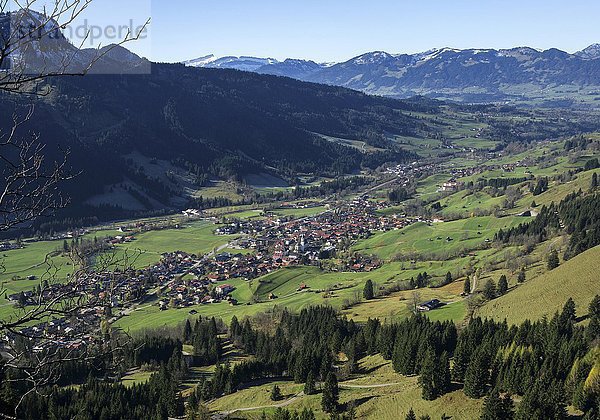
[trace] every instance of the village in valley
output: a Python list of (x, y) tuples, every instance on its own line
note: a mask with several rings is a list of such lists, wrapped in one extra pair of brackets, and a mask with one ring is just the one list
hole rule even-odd
[[(438, 192), (452, 194), (466, 187), (459, 179), (495, 170), (510, 174), (518, 167), (526, 167), (533, 163), (528, 159), (516, 163), (497, 165), (481, 165), (459, 168), (447, 168), (435, 162), (416, 162), (389, 167), (384, 171), (377, 187), (370, 187), (351, 199), (333, 199), (278, 203), (279, 208), (284, 210), (324, 208), (312, 216), (296, 217), (282, 216), (265, 209), (258, 218), (216, 217), (197, 209), (188, 209), (181, 212), (183, 223), (151, 223), (143, 221), (132, 222), (118, 227), (118, 234), (95, 240), (82, 247), (85, 259), (93, 259), (94, 255), (103, 254), (120, 245), (135, 243), (137, 234), (168, 229), (185, 229), (184, 221), (205, 221), (214, 225), (213, 235), (233, 238), (227, 244), (202, 255), (179, 251), (164, 252), (160, 261), (140, 269), (133, 268), (93, 270), (79, 273), (75, 282), (42, 282), (41, 286), (7, 296), (8, 300), (23, 308), (42, 306), (76, 290), (76, 294), (91, 296), (94, 304), (76, 317), (60, 318), (27, 327), (27, 334), (33, 336), (55, 332), (57, 337), (72, 336), (77, 338), (61, 342), (64, 346), (79, 345), (86, 340), (81, 336), (90, 324), (98, 326), (103, 318), (114, 322), (127, 315), (139, 304), (157, 305), (161, 311), (182, 310), (196, 306), (224, 303), (234, 306), (243, 303), (249, 305), (258, 302), (239, 302), (231, 295), (236, 287), (229, 283), (233, 279), (251, 282), (285, 267), (312, 266), (335, 272), (369, 272), (381, 267), (383, 262), (376, 256), (347, 251), (358, 241), (366, 239), (375, 233), (401, 229), (417, 222), (434, 223), (441, 220), (384, 211), (394, 205), (386, 200), (376, 200), (368, 194), (384, 185), (409, 188), (415, 179), (429, 176), (445, 169), (452, 177), (438, 185)], [(64, 241), (63, 249), (78, 245), (80, 237), (90, 234), (89, 229), (78, 229), (69, 232), (53, 234), (48, 240)], [(420, 310), (427, 311), (440, 306), (441, 302), (422, 302)], [(2, 245), (6, 250), (24, 247), (22, 243), (8, 242)], [(297, 292), (310, 290), (310, 284), (300, 283)], [(268, 299), (275, 300), (279, 297), (270, 292)], [(190, 315), (196, 314), (196, 310), (191, 308)]]
[[(380, 267), (382, 263), (377, 257), (353, 253), (340, 261), (336, 257), (340, 251), (346, 251), (358, 240), (367, 238), (374, 233), (400, 229), (416, 222), (432, 222), (422, 218), (396, 214), (384, 215), (380, 212), (391, 205), (385, 202), (370, 200), (366, 193), (352, 200), (326, 206), (326, 210), (313, 216), (297, 218), (283, 217), (267, 212), (262, 217), (242, 220), (238, 218), (222, 225), (219, 218), (206, 217), (198, 210), (187, 210), (182, 213), (189, 220), (205, 220), (214, 224), (214, 235), (235, 235), (235, 239), (222, 248), (230, 251), (213, 251), (202, 256), (179, 251), (164, 253), (159, 262), (142, 269), (106, 270), (81, 273), (75, 282), (49, 284), (44, 281), (40, 287), (10, 295), (8, 299), (23, 308), (43, 306), (75, 291), (78, 295), (91, 297), (94, 304), (72, 317), (59, 318), (28, 327), (25, 333), (29, 336), (61, 336), (61, 341), (47, 341), (44, 346), (78, 347), (93, 342), (93, 336), (86, 333), (91, 325), (99, 325), (101, 320), (106, 318), (112, 323), (131, 312), (133, 306), (151, 301), (163, 311), (180, 310), (202, 304), (226, 303), (233, 306), (240, 304), (231, 294), (236, 288), (227, 282), (233, 279), (254, 280), (285, 267), (302, 266), (313, 266), (334, 271), (353, 272), (369, 272)], [(160, 229), (186, 229), (179, 225), (137, 223), (129, 227), (119, 227), (120, 234), (102, 239), (95, 249), (104, 252), (118, 244), (135, 242), (137, 233)], [(298, 293), (310, 289), (310, 284), (298, 284)], [(56, 237), (62, 240), (73, 236), (73, 231)], [(269, 300), (277, 299), (277, 295), (269, 294)], [(323, 265), (335, 258), (336, 264)], [(197, 312), (190, 309), (190, 316)]]

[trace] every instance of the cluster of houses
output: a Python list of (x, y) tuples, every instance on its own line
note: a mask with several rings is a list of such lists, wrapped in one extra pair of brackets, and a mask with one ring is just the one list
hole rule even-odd
[[(264, 218), (237, 222), (217, 228), (217, 232), (244, 234), (234, 242), (240, 248), (254, 251), (250, 253), (234, 253), (225, 252), (214, 255), (198, 256), (180, 252), (164, 254), (160, 262), (144, 270), (138, 271), (136, 275), (144, 278), (136, 284), (145, 282), (154, 289), (158, 287), (160, 291), (159, 307), (164, 310), (225, 301), (233, 305), (238, 303), (230, 295), (236, 289), (226, 282), (233, 279), (251, 280), (265, 275), (284, 267), (300, 265), (318, 265), (321, 260), (332, 257), (341, 246), (355, 240), (367, 237), (376, 231), (385, 231), (404, 227), (419, 220), (398, 216), (384, 216), (376, 212), (387, 205), (372, 201), (365, 195), (334, 210), (309, 217), (292, 220), (270, 216)], [(348, 260), (345, 268), (349, 271), (363, 272), (374, 270), (380, 266), (380, 260), (358, 254)]]
[(4, 243), (0, 243), (0, 252), (2, 251), (6, 251), (18, 249), (22, 248), (22, 245), (16, 242), (13, 243), (9, 242), (2, 242)]
[[(56, 334), (54, 345), (69, 346), (86, 344), (82, 332), (86, 325), (99, 325), (102, 317), (116, 317), (127, 313), (132, 303), (142, 301), (152, 295), (158, 297), (158, 305), (162, 310), (191, 307), (200, 304), (226, 302), (235, 306), (238, 302), (231, 295), (236, 288), (229, 283), (234, 279), (250, 280), (261, 277), (283, 267), (299, 265), (319, 265), (321, 260), (333, 257), (339, 249), (346, 249), (353, 241), (370, 236), (375, 232), (402, 228), (421, 219), (399, 215), (385, 215), (377, 211), (385, 208), (388, 204), (370, 200), (366, 194), (334, 209), (320, 214), (299, 219), (280, 218), (273, 215), (264, 218), (238, 222), (217, 228), (218, 233), (238, 233), (242, 236), (234, 241), (236, 246), (254, 252), (233, 254), (227, 252), (199, 256), (178, 251), (164, 254), (159, 262), (142, 270), (128, 270), (113, 272), (97, 272), (85, 274), (73, 282), (51, 284), (35, 290), (13, 295), (9, 298), (25, 306), (50, 301), (64, 295), (90, 297), (97, 305), (86, 309), (73, 318), (56, 320), (29, 327), (27, 332), (36, 338), (42, 330), (45, 336)], [(381, 266), (379, 260), (358, 253), (347, 260), (345, 270), (365, 273)], [(135, 239), (127, 228), (123, 228), (123, 235), (110, 241), (129, 241)], [(147, 227), (138, 226), (137, 232)], [(299, 290), (305, 289), (307, 285), (301, 285)]]
[(59, 348), (70, 350), (86, 347), (94, 343), (98, 340), (97, 336), (91, 333), (98, 325), (104, 310), (102, 306), (83, 309), (75, 316), (51, 319), (52, 320), (23, 328), (18, 335), (9, 331), (3, 338), (4, 344), (9, 348), (14, 348), (17, 339), (26, 339), (32, 343), (32, 352), (38, 353), (48, 349)]

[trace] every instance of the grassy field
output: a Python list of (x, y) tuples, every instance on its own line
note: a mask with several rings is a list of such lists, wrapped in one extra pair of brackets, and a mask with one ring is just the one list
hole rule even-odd
[(556, 269), (529, 280), (503, 296), (486, 304), (476, 312), (480, 316), (493, 318), (497, 320), (506, 320), (512, 324), (517, 324), (527, 319), (533, 320), (540, 319), (544, 316), (552, 316), (556, 311), (560, 311), (569, 297), (573, 298), (577, 306), (578, 317), (587, 313), (589, 304), (594, 296), (600, 293), (600, 286), (598, 270), (598, 261), (600, 261), (600, 247), (595, 247), (562, 264)]
[[(378, 318), (384, 321), (397, 321), (403, 318), (410, 316), (411, 312), (410, 307), (410, 300), (414, 290), (395, 292), (388, 296), (362, 302), (349, 309), (342, 311), (343, 314), (359, 322), (364, 322), (370, 318)], [(451, 320), (456, 322), (460, 322), (466, 317), (466, 310), (464, 302), (459, 296), (462, 289), (463, 282), (459, 282), (437, 289), (426, 288), (417, 290), (420, 302), (433, 299), (437, 299), (449, 304), (441, 308), (425, 313), (431, 320)]]
[(483, 211), (490, 211), (495, 207), (502, 207), (505, 196), (493, 197), (486, 192), (480, 191), (473, 193), (466, 191), (460, 191), (438, 201), (443, 207), (441, 214), (445, 215), (450, 214), (463, 214), (468, 215), (474, 212)]
[[(98, 258), (98, 262), (107, 259), (114, 259), (118, 266), (125, 265), (143, 268), (159, 261), (162, 253), (180, 250), (190, 253), (203, 254), (229, 242), (234, 236), (218, 236), (213, 234), (216, 225), (203, 221), (189, 223), (181, 229), (172, 229), (147, 232), (137, 235), (135, 241), (115, 246), (114, 250)], [(49, 256), (62, 248), (63, 240), (26, 243), (24, 248), (16, 250), (7, 251), (2, 253), (2, 262), (4, 270), (0, 275), (0, 280), (7, 295), (34, 288), (43, 280), (58, 281), (65, 279), (67, 274), (72, 272), (74, 268), (68, 257), (61, 255)], [(4, 319), (14, 313), (14, 305), (3, 299), (0, 303), (0, 319)], [(120, 233), (114, 230), (107, 229), (91, 232), (83, 237), (87, 238), (113, 236)], [(36, 276), (36, 280), (26, 280), (30, 275)]]
[[(474, 400), (467, 398), (459, 389), (433, 401), (426, 401), (421, 398), (421, 390), (415, 377), (404, 377), (394, 372), (390, 363), (379, 356), (369, 356), (359, 361), (359, 373), (354, 375), (348, 380), (340, 382), (340, 400), (342, 404), (353, 402), (356, 408), (356, 418), (368, 418), (396, 420), (405, 416), (412, 407), (418, 416), (428, 414), (434, 420), (445, 414), (454, 419), (469, 419), (478, 418), (482, 405), (482, 400)], [(277, 384), (286, 398), (280, 402), (292, 401), (285, 408), (299, 411), (306, 407), (313, 410), (317, 419), (326, 419), (330, 417), (321, 410), (321, 394), (307, 396), (299, 394), (303, 386), (286, 380), (266, 383), (259, 383), (241, 390), (234, 394), (217, 399), (210, 404), (209, 408), (214, 411), (225, 411), (253, 407), (268, 407), (274, 404), (269, 397), (273, 385)], [(236, 418), (258, 419), (263, 411), (270, 414), (274, 408), (261, 408), (251, 411), (244, 411), (235, 413)]]
[(137, 369), (127, 373), (121, 380), (122, 384), (128, 387), (131, 387), (135, 385), (147, 382), (150, 378), (154, 372), (150, 371), (144, 371)]
[(500, 228), (505, 229), (526, 222), (529, 218), (515, 217), (496, 218), (489, 216), (484, 217), (476, 217), (449, 222), (428, 224), (424, 223), (417, 223), (403, 229), (376, 234), (354, 246), (353, 250), (369, 254), (374, 254), (388, 261), (398, 254), (417, 253), (429, 255), (467, 251), (475, 249), (485, 243), (486, 239), (492, 240), (494, 235)]
[(143, 268), (159, 261), (163, 253), (177, 251), (182, 251), (193, 254), (201, 255), (213, 251), (213, 249), (226, 244), (236, 236), (222, 236), (214, 235), (215, 225), (209, 222), (203, 221), (196, 221), (183, 226), (181, 229), (170, 229), (146, 232), (135, 236), (134, 241), (116, 246), (116, 256), (118, 257), (126, 253), (134, 258), (133, 265), (137, 268)]
[[(170, 309), (166, 311), (160, 311), (157, 306), (150, 303), (142, 305), (130, 314), (117, 321), (114, 326), (133, 332), (148, 328), (179, 323), (190, 317), (189, 311), (193, 309), (203, 316), (222, 318), (227, 324), (234, 316), (241, 318), (269, 310), (276, 306), (286, 307), (294, 312), (311, 305), (330, 305), (338, 309), (347, 301), (353, 300), (356, 295), (361, 296), (365, 281), (369, 278), (379, 287), (407, 280), (426, 270), (435, 278), (441, 278), (449, 271), (453, 272), (469, 264), (470, 260), (477, 257), (469, 257), (450, 261), (419, 262), (414, 264), (395, 262), (386, 264), (379, 269), (369, 273), (343, 273), (322, 271), (315, 267), (299, 267), (282, 269), (261, 278), (248, 281), (237, 279), (227, 281), (237, 289), (231, 294), (240, 302), (235, 307), (224, 302), (213, 304), (199, 305), (183, 309)], [(398, 319), (408, 314), (406, 303), (400, 301), (398, 295), (359, 305), (347, 311), (354, 317), (355, 312), (357, 320), (365, 320), (369, 317), (386, 317), (393, 313), (392, 317)], [(420, 289), (424, 301), (431, 297), (440, 298), (445, 301), (455, 301), (462, 290), (462, 282), (457, 282), (439, 289)], [(461, 301), (438, 312), (434, 311), (429, 315), (437, 319), (449, 319), (460, 321), (464, 316), (464, 306)], [(300, 292), (296, 290), (303, 282), (309, 289)], [(249, 304), (255, 294), (261, 302)], [(272, 300), (267, 299), (271, 292), (278, 298)], [(479, 251), (483, 257), (492, 251)]]
[[(57, 278), (65, 278), (65, 275), (74, 269), (67, 258), (62, 256), (50, 256), (56, 251), (62, 248), (62, 241), (47, 241), (41, 242), (26, 243), (24, 248), (15, 250), (6, 251), (2, 253), (2, 258), (1, 263), (4, 269), (0, 274), (0, 280), (8, 294), (16, 293), (24, 290), (28, 290), (39, 283), (41, 279), (51, 273), (55, 273)], [(38, 278), (32, 281), (26, 280), (27, 276), (35, 276)]]

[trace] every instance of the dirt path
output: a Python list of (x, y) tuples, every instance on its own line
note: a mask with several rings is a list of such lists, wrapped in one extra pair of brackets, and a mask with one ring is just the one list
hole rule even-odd
[[(223, 420), (227, 418), (227, 416), (231, 415), (237, 412), (253, 411), (265, 409), (278, 408), (283, 408), (295, 402), (304, 395), (304, 392), (300, 392), (289, 399), (280, 403), (276, 404), (252, 407), (239, 408), (227, 411), (222, 411), (211, 416), (211, 419), (216, 420)], [(366, 389), (381, 388), (400, 385), (402, 384), (395, 382), (393, 383), (365, 384), (366, 385), (345, 383), (339, 383), (339, 388), (346, 389)]]
[(220, 420), (224, 419), (233, 414), (237, 412), (254, 411), (263, 409), (278, 408), (282, 408), (287, 406), (293, 403), (305, 394), (302, 390), (301, 392), (295, 395), (289, 399), (280, 403), (276, 404), (260, 406), (252, 407), (240, 408), (232, 410), (220, 412), (210, 417), (214, 420)]
[(362, 389), (381, 388), (385, 387), (401, 385), (401, 383), (393, 383), (371, 384), (367, 384), (363, 385), (357, 384), (339, 383), (339, 388), (354, 389)]

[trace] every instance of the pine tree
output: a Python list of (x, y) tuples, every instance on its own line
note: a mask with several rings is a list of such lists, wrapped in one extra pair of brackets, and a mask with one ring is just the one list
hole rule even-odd
[(505, 295), (508, 290), (508, 283), (506, 275), (502, 275), (499, 280), (498, 285), (498, 291), (499, 295)]
[(435, 353), (433, 349), (429, 349), (426, 354), (420, 372), (419, 383), (422, 389), (422, 398), (425, 400), (434, 400), (437, 396), (437, 392), (435, 386), (436, 364), (436, 358)]
[(185, 343), (189, 343), (192, 334), (192, 330), (191, 325), (189, 319), (187, 319), (185, 323), (184, 328), (183, 334), (184, 340)]
[(495, 389), (484, 399), (484, 405), (481, 416), (481, 420), (512, 420), (514, 416), (514, 412), (512, 398), (508, 395), (500, 398), (499, 392)]
[(333, 372), (329, 372), (325, 381), (323, 389), (322, 398), (321, 404), (323, 409), (326, 413), (336, 413), (338, 406), (339, 392), (337, 378)]
[(368, 279), (365, 284), (363, 291), (363, 296), (366, 300), (370, 300), (374, 298), (374, 288), (372, 280)]
[(407, 420), (417, 420), (414, 410), (411, 408), (407, 414), (405, 418)]
[(565, 304), (561, 313), (560, 318), (560, 322), (562, 327), (566, 329), (570, 329), (574, 324), (576, 320), (576, 307), (575, 303), (572, 298), (569, 298)]
[(277, 385), (274, 385), (271, 392), (270, 399), (273, 401), (279, 401), (282, 397), (282, 395), (280, 389)]
[(312, 371), (312, 370), (308, 373), (304, 388), (304, 394), (307, 395), (311, 395), (316, 393), (316, 388), (314, 375)]
[(449, 284), (452, 283), (453, 279), (452, 274), (449, 272), (447, 272), (445, 279), (445, 284)]
[(304, 408), (302, 412), (299, 415), (298, 420), (315, 420), (315, 416), (312, 410), (307, 408)]
[(452, 371), (452, 377), (455, 381), (459, 382), (463, 382), (465, 378), (466, 371), (468, 367), (469, 358), (470, 352), (466, 347), (463, 341), (459, 341), (454, 352), (453, 364)]
[(488, 279), (484, 285), (483, 292), (484, 297), (488, 300), (493, 300), (496, 296), (496, 286), (493, 281), (494, 280)]
[(591, 190), (593, 191), (598, 188), (598, 177), (597, 173), (595, 173), (592, 175), (591, 186)]
[(443, 352), (439, 358), (436, 367), (436, 372), (434, 381), (437, 394), (439, 396), (446, 394), (450, 390), (451, 384), (451, 375), (450, 368), (449, 357), (447, 352)]
[(518, 283), (524, 283), (526, 279), (526, 272), (524, 268), (522, 268), (519, 273), (517, 279)]
[(591, 302), (589, 306), (589, 323), (586, 332), (588, 339), (591, 341), (595, 339), (600, 338), (600, 296), (596, 295)]
[(549, 254), (547, 258), (547, 266), (548, 270), (552, 270), (558, 267), (560, 264), (558, 253), (556, 250), (552, 250)]
[(487, 362), (487, 357), (481, 349), (475, 355), (473, 360), (469, 364), (465, 374), (464, 390), (464, 394), (472, 398), (481, 398), (485, 393), (487, 382), (488, 382), (489, 374)]
[(471, 282), (469, 277), (467, 276), (466, 280), (465, 281), (463, 291), (465, 295), (469, 295), (471, 292)]

